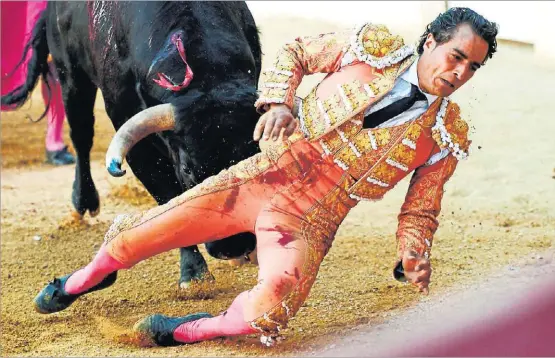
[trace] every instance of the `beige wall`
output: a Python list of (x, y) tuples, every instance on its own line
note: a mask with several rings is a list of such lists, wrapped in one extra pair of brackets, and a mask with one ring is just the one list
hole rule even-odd
[(555, 67), (555, 40), (553, 28), (555, 9), (555, 1), (550, 1), (449, 1), (449, 6), (467, 6), (472, 8), (487, 18), (498, 23), (500, 27), (499, 38), (527, 43), (534, 45), (534, 57), (536, 63), (545, 67)]
[(377, 22), (387, 25), (393, 31), (400, 34), (410, 43), (414, 42), (423, 31), (426, 25), (449, 6), (465, 6), (473, 9), (487, 18), (498, 23), (500, 27), (499, 38), (534, 44), (537, 61), (549, 65), (555, 61), (555, 42), (552, 30), (541, 30), (542, 26), (547, 29), (552, 29), (555, 13), (555, 1), (246, 1), (256, 20), (267, 21), (274, 16), (287, 17), (302, 17), (330, 22), (342, 27), (351, 27), (356, 24), (368, 21)]
[(555, 14), (555, 1), (547, 2), (547, 1), (540, 4), (538, 15), (536, 22), (534, 43), (535, 59), (537, 63), (550, 68), (555, 68), (555, 39), (553, 27), (554, 23), (553, 17)]
[(447, 1), (420, 1), (420, 9), (419, 7), (420, 12), (421, 26), (422, 30), (442, 12), (446, 11), (447, 7)]
[(300, 17), (331, 22), (343, 27), (351, 27), (368, 21), (380, 23), (389, 26), (391, 30), (403, 36), (410, 42), (417, 38), (423, 30), (420, 15), (422, 1), (294, 1), (246, 1), (256, 20), (266, 20), (274, 16), (282, 16)]
[(541, 8), (542, 1), (448, 1), (450, 7), (461, 6), (469, 7), (490, 20), (498, 23), (500, 27), (498, 38), (528, 43), (533, 43), (535, 39), (536, 18), (541, 12)]

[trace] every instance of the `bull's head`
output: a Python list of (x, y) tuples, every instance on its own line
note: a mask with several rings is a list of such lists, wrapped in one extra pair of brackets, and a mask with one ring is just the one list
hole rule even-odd
[(212, 175), (232, 164), (256, 153), (258, 147), (251, 137), (258, 115), (253, 105), (256, 97), (255, 88), (247, 80), (233, 80), (222, 83), (205, 92), (195, 88), (180, 96), (175, 96), (170, 99), (171, 103), (161, 104), (145, 109), (134, 116), (121, 126), (115, 135), (108, 149), (106, 157), (106, 167), (112, 176), (121, 176), (126, 173), (121, 166), (126, 155), (137, 142), (151, 134), (166, 131), (162, 136), (168, 147), (178, 178), (185, 188), (192, 186), (208, 176)]
[(120, 127), (111, 143), (106, 156), (106, 166), (111, 175), (122, 176), (125, 172), (121, 167), (125, 156), (137, 142), (153, 133), (158, 133), (167, 146), (168, 152), (164, 153), (173, 163), (178, 181), (186, 188), (257, 152), (259, 146), (251, 139), (258, 116), (255, 109), (257, 73), (254, 57), (248, 43), (239, 41), (236, 33), (221, 31), (218, 36), (198, 37), (196, 29), (177, 30), (169, 34), (148, 69), (147, 77), (153, 81), (145, 86), (151, 107), (139, 112)]

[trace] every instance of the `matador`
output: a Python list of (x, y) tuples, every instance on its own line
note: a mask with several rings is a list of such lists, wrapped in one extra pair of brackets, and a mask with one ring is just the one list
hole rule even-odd
[[(406, 45), (401, 37), (392, 34), (385, 26), (368, 23), (353, 30), (299, 38), (281, 48), (272, 67), (263, 72), (259, 98), (255, 104), (262, 117), (254, 130), (254, 140), (265, 138), (272, 143), (259, 153), (213, 176), (165, 204), (134, 215), (119, 215), (106, 233), (104, 243), (94, 259), (84, 268), (50, 282), (35, 298), (36, 309), (42, 313), (58, 312), (68, 307), (81, 296), (109, 286), (115, 282), (118, 270), (127, 269), (150, 257), (176, 248), (200, 244), (243, 232), (256, 233), (259, 270), (257, 285), (238, 295), (227, 310), (221, 314), (197, 313), (177, 318), (157, 314), (146, 317), (135, 325), (135, 330), (162, 346), (190, 343), (219, 337), (261, 333), (263, 342), (270, 345), (303, 304), (316, 278), (321, 263), (331, 246), (339, 226), (352, 208), (362, 200), (378, 201), (401, 180), (412, 173), (409, 187), (398, 217), (396, 261), (393, 272), (397, 279), (411, 282), (426, 293), (431, 276), (430, 255), (445, 185), (460, 161), (468, 156), (468, 125), (461, 117), (459, 107), (447, 97), (467, 82), (496, 50), (497, 26), (468, 8), (453, 8), (440, 15), (428, 26), (417, 47)], [(152, 122), (172, 123), (172, 112), (153, 107), (136, 115), (130, 122), (147, 129)], [(304, 98), (296, 98), (296, 90), (304, 75), (326, 73), (326, 77)]]

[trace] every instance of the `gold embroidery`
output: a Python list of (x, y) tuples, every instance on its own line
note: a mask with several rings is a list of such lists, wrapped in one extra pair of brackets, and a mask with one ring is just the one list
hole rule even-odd
[(385, 161), (381, 161), (381, 162), (377, 164), (371, 172), (369, 176), (380, 181), (389, 184), (391, 188), (395, 180), (394, 180), (398, 174), (399, 170), (388, 165)]
[[(351, 113), (347, 109), (342, 102), (340, 97), (338, 94), (334, 94), (334, 95), (330, 97), (323, 102), (323, 108), (326, 112), (330, 119), (331, 126), (333, 126), (343, 119), (347, 118), (347, 115)], [(319, 116), (324, 117), (324, 113)]]
[(341, 86), (353, 109), (353, 111), (357, 111), (360, 108), (369, 103), (370, 97), (364, 89), (363, 85), (357, 80), (349, 83), (343, 84)]
[(264, 92), (264, 97), (271, 98), (283, 98), (286, 94), (286, 89), (278, 88), (266, 88)]
[[(290, 75), (273, 71), (263, 71), (261, 78), (260, 96), (254, 105), (259, 109), (267, 103), (284, 103), (292, 108), (295, 93), (304, 75), (316, 73), (330, 73), (336, 71), (339, 67), (343, 53), (343, 49), (348, 45), (348, 35), (344, 32), (338, 32), (317, 36), (312, 36), (299, 38), (295, 41), (284, 46), (278, 53), (273, 65), (274, 69), (281, 72), (290, 73)], [(281, 91), (273, 91), (271, 87), (264, 86), (267, 83), (271, 83), (280, 84), (288, 89)]]
[(416, 156), (416, 151), (408, 147), (401, 143), (398, 143), (393, 149), (390, 153), (389, 158), (396, 162), (401, 164), (408, 168), (410, 168)]
[(373, 131), (374, 138), (376, 139), (378, 147), (379, 146), (383, 146), (388, 144), (391, 140), (392, 131), (391, 131), (386, 128), (381, 128), (383, 129), (378, 129)]
[(263, 83), (278, 83), (287, 84), (287, 80), (291, 77), (287, 75), (282, 73), (278, 73), (270, 71), (263, 73), (263, 77), (265, 82)]
[(447, 109), (446, 114), (444, 118), (445, 127), (449, 133), (453, 142), (453, 144), (457, 144), (464, 152), (468, 152), (468, 149), (470, 145), (470, 141), (468, 139), (468, 132), (469, 128), (467, 123), (461, 119), (460, 114), (460, 109), (458, 105), (454, 102), (450, 102)]
[(416, 170), (411, 179), (409, 189), (399, 215), (399, 224), (397, 232), (398, 246), (398, 258), (402, 257), (402, 255), (405, 249), (412, 248), (422, 255), (425, 253), (429, 256), (434, 234), (438, 226), (437, 217), (440, 212), (444, 186), (454, 172), (458, 161), (455, 157), (449, 156), (428, 167), (423, 167)]
[(282, 50), (278, 53), (277, 60), (274, 65), (275, 68), (281, 71), (291, 71), (295, 70), (296, 64), (292, 56), (288, 51)]
[[(361, 158), (357, 159), (348, 157), (343, 160), (349, 160), (353, 162), (349, 167), (349, 173), (356, 178), (360, 178), (358, 182), (351, 188), (350, 193), (360, 198), (372, 200), (381, 199), (385, 193), (397, 184), (397, 182), (407, 175), (416, 157), (416, 152), (402, 143), (402, 138), (408, 138), (416, 142), (421, 134), (421, 128), (418, 124), (414, 123), (388, 128), (364, 130), (359, 133), (355, 139), (358, 148), (364, 153)], [(370, 131), (378, 144), (378, 150), (373, 150), (368, 132)], [(399, 164), (407, 167), (406, 170), (387, 164), (388, 157)], [(381, 184), (387, 184), (387, 187)]]
[(321, 116), (320, 110), (317, 105), (316, 88), (302, 101), (302, 106), (301, 110), (303, 115), (303, 123), (301, 124), (306, 132), (306, 135), (310, 138), (314, 137), (316, 133), (322, 133), (326, 131), (325, 121)]
[(376, 74), (377, 77), (372, 82), (368, 84), (372, 91), (376, 96), (377, 97), (379, 97), (391, 89), (394, 83), (387, 77), (379, 73)]
[[(362, 127), (362, 122), (364, 115), (362, 112), (353, 117), (352, 121), (348, 121), (339, 126), (337, 131), (332, 131), (322, 137), (321, 139), (323, 142), (332, 153), (334, 153), (338, 150), (349, 141), (359, 132)], [(344, 135), (347, 140), (346, 142), (342, 139), (338, 131), (341, 131)]]
[[(410, 168), (416, 156), (416, 151), (402, 143), (402, 140), (393, 148), (389, 155), (389, 158), (405, 166)], [(421, 135), (422, 129), (417, 123), (413, 123), (415, 124), (409, 126), (404, 136), (405, 139), (408, 139), (413, 142), (416, 142)]]
[(363, 182), (362, 180), (356, 184), (356, 190), (353, 190), (352, 193), (354, 196), (367, 200), (378, 200), (382, 198), (392, 187), (383, 187), (379, 185), (369, 182), (365, 180)]
[(370, 23), (365, 25), (358, 35), (358, 43), (362, 44), (366, 53), (378, 57), (382, 57), (400, 48), (404, 45), (403, 39), (399, 36), (392, 35), (386, 26), (379, 24), (372, 24)]
[[(341, 148), (337, 153), (335, 157), (344, 163), (349, 167), (348, 172), (355, 178), (360, 178), (376, 163), (385, 155), (390, 148), (390, 144), (391, 138), (397, 138), (406, 130), (406, 125), (391, 128), (375, 129), (365, 129), (360, 131), (350, 140), (361, 154), (359, 158), (348, 145)], [(375, 138), (378, 146), (377, 151), (373, 148), (369, 134), (370, 131)]]
[[(321, 140), (331, 153), (335, 152), (337, 149), (341, 147), (344, 143), (337, 131), (332, 131), (325, 135)], [(341, 127), (338, 129), (342, 129)]]
[[(362, 108), (368, 104), (370, 100), (369, 94), (364, 90), (364, 86), (358, 81), (356, 80), (351, 82), (340, 85), (340, 89), (337, 90), (338, 93), (332, 95), (323, 102), (323, 108), (330, 120), (330, 123), (332, 127), (341, 122), (343, 122), (347, 119), (354, 113), (360, 112)], [(305, 101), (313, 100), (311, 96), (311, 99), (306, 99)], [(313, 98), (317, 98), (315, 94)], [(318, 114), (321, 116), (324, 114)], [(314, 133), (318, 133), (316, 130)]]

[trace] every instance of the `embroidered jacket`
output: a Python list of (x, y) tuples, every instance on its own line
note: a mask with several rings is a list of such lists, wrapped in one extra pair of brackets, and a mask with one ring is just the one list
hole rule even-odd
[[(402, 38), (391, 34), (385, 26), (368, 23), (353, 32), (331, 33), (313, 37), (298, 38), (280, 50), (272, 68), (265, 70), (262, 75), (261, 94), (255, 105), (260, 112), (265, 111), (269, 103), (283, 103), (292, 108), (299, 119), (302, 133), (309, 141), (318, 141), (339, 166), (350, 173), (356, 181), (349, 190), (350, 196), (358, 200), (378, 200), (409, 173), (414, 171), (404, 203), (401, 208), (397, 233), (399, 261), (405, 249), (411, 248), (425, 257), (429, 256), (434, 234), (437, 228), (444, 185), (454, 172), (458, 160), (466, 158), (470, 142), (467, 138), (468, 126), (460, 117), (459, 107), (445, 98), (438, 98), (421, 117), (411, 122), (388, 128), (364, 129), (362, 125), (365, 109), (378, 101), (392, 89), (398, 76), (408, 69), (416, 58), (413, 47), (404, 45)], [(305, 74), (329, 73), (305, 99), (295, 99), (295, 92)]]

